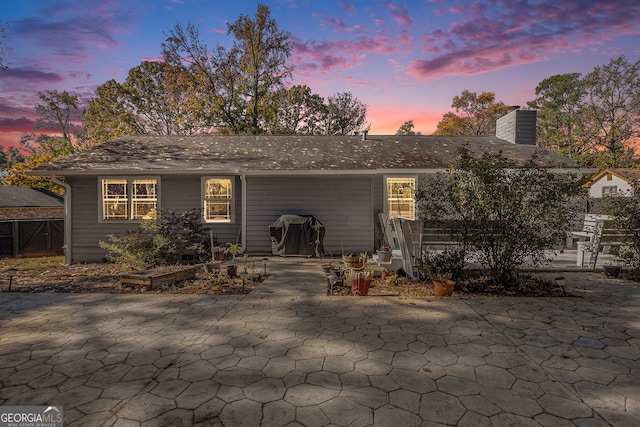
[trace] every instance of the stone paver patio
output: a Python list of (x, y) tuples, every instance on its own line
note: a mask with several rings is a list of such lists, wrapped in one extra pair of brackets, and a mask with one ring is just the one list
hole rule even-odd
[(0, 405), (64, 405), (65, 426), (170, 426), (185, 425), (240, 426), (425, 426), (438, 425), (517, 426), (636, 426), (640, 421), (640, 284), (589, 273), (564, 273), (571, 298), (472, 298), (418, 299), (379, 297), (328, 297), (319, 261), (293, 258), (271, 263), (272, 277), (247, 296), (91, 294), (0, 294)]

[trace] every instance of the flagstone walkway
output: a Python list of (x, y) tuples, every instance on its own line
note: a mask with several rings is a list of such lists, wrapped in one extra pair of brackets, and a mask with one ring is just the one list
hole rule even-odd
[(271, 277), (248, 296), (101, 294), (0, 294), (0, 404), (10, 406), (28, 405), (63, 405), (66, 426), (206, 426), (421, 426), (444, 425), (491, 426), (637, 426), (640, 414), (640, 284), (589, 273), (564, 273), (570, 298), (479, 298), (407, 299), (391, 297), (329, 297), (317, 260), (289, 258), (270, 263)]

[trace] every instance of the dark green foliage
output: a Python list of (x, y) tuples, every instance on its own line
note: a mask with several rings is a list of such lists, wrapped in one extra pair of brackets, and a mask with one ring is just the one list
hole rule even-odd
[(425, 251), (419, 261), (419, 269), (427, 278), (435, 278), (456, 280), (463, 277), (463, 272), (465, 265), (465, 251), (463, 247), (454, 247), (439, 251)]
[(607, 65), (595, 67), (593, 71), (583, 76), (579, 73), (571, 73), (552, 76), (540, 82), (536, 88), (536, 98), (527, 104), (538, 111), (537, 136), (539, 145), (571, 156), (574, 159), (590, 163), (601, 168), (622, 167), (635, 167), (640, 160), (634, 143), (640, 135), (640, 61), (631, 62), (623, 56), (611, 59)]
[(623, 241), (625, 244), (619, 248), (615, 248), (619, 259), (632, 268), (636, 270), (635, 277), (640, 277), (640, 184), (634, 185), (634, 191), (632, 197), (616, 197), (608, 199), (604, 207), (605, 213), (614, 217), (614, 222), (623, 234)]
[(416, 198), (420, 215), (424, 220), (438, 223), (451, 236), (452, 240), (460, 242), (461, 256), (470, 256), (480, 263), (494, 284), (499, 284), (506, 289), (517, 286), (519, 268), (526, 263), (538, 265), (546, 261), (544, 251), (564, 242), (574, 213), (567, 201), (578, 189), (577, 178), (567, 175), (556, 175), (547, 169), (537, 166), (533, 157), (525, 166), (517, 166), (510, 163), (498, 153), (486, 153), (479, 157), (472, 156), (469, 150), (465, 148), (459, 151), (459, 158), (452, 169), (429, 178), (417, 191)]
[(131, 266), (140, 269), (145, 269), (156, 266), (179, 264), (188, 258), (195, 262), (203, 262), (211, 258), (210, 249), (207, 236), (201, 222), (201, 209), (193, 209), (188, 211), (177, 213), (170, 211), (162, 211), (159, 219), (141, 221), (139, 230), (127, 232), (126, 236), (108, 235), (108, 242), (100, 241), (100, 247), (108, 251), (108, 258), (114, 262)]

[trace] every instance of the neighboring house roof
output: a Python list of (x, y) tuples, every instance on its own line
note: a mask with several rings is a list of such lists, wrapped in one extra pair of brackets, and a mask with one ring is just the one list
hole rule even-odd
[(583, 187), (589, 188), (603, 177), (610, 173), (616, 176), (630, 184), (634, 181), (640, 181), (640, 169), (618, 168), (614, 168), (610, 169), (606, 169), (598, 173), (591, 178)]
[(0, 186), (0, 208), (24, 208), (47, 207), (63, 207), (63, 200), (61, 196), (43, 189), (37, 189), (25, 187), (4, 186)]
[(566, 157), (529, 145), (514, 144), (492, 136), (389, 136), (369, 135), (365, 141), (359, 136), (208, 135), (204, 136), (128, 136), (109, 142), (35, 168), (29, 174), (42, 176), (55, 174), (66, 175), (133, 173), (163, 173), (206, 172), (246, 173), (268, 171), (364, 171), (402, 169), (429, 169), (448, 168), (456, 158), (456, 151), (465, 145), (475, 154), (479, 155), (487, 151), (497, 153), (523, 164), (535, 153), (538, 165), (557, 168), (578, 168), (580, 164)]

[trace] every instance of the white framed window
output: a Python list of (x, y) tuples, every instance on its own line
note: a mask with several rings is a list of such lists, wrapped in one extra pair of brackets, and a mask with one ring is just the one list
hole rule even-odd
[(602, 189), (602, 197), (605, 198), (609, 198), (618, 195), (618, 191), (617, 186), (603, 186)]
[(153, 218), (157, 215), (158, 207), (158, 178), (100, 178), (100, 196), (101, 200), (100, 213), (101, 220), (106, 221), (119, 220), (123, 221), (130, 220), (138, 220), (148, 218)]
[(205, 222), (228, 223), (233, 223), (234, 213), (234, 191), (233, 178), (227, 177), (205, 177), (202, 182), (203, 204), (203, 213)]
[(387, 214), (391, 217), (400, 217), (412, 220), (415, 220), (415, 199), (416, 183), (417, 179), (414, 177), (387, 177), (385, 186), (387, 205)]

